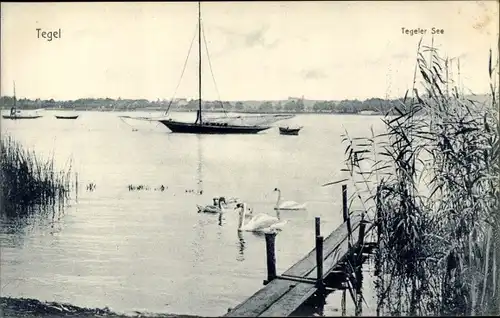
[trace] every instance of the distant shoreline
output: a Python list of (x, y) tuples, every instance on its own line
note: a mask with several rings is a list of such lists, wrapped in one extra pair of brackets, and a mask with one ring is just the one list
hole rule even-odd
[[(393, 109), (410, 106), (411, 101), (404, 98), (391, 99), (371, 98), (363, 101), (357, 100), (342, 100), (338, 101), (314, 100), (290, 97), (286, 100), (271, 101), (267, 100), (251, 100), (231, 102), (225, 101), (202, 101), (202, 108), (203, 112), (220, 113), (225, 112), (247, 114), (283, 114), (287, 115), (310, 114), (347, 114), (370, 115), (383, 115), (387, 113), (398, 114)], [(18, 99), (8, 96), (0, 96), (0, 107), (8, 109), (15, 105), (22, 110), (50, 110), (97, 111), (142, 112), (164, 112), (168, 110), (175, 112), (193, 112), (199, 109), (199, 100), (176, 99), (169, 102), (165, 100), (150, 101), (145, 99), (133, 99), (85, 98), (67, 101)], [(482, 103), (491, 101), (491, 95), (467, 95), (467, 98)]]
[[(300, 115), (304, 114), (333, 115), (352, 115), (375, 116), (382, 116), (383, 114), (378, 112), (370, 113), (359, 112), (355, 113), (336, 112), (320, 111), (314, 111), (310, 110), (298, 112), (280, 111), (267, 112), (251, 110), (230, 110), (225, 113), (253, 114), (274, 115)], [(165, 109), (134, 109), (126, 110), (118, 109), (120, 110), (106, 109), (84, 109), (62, 108), (43, 108), (40, 110), (55, 111), (64, 111), (87, 112), (115, 112), (119, 113), (124, 112), (163, 112)], [(168, 112), (177, 113), (185, 113), (196, 112), (196, 110), (171, 110)], [(204, 110), (205, 113), (224, 113), (224, 111), (220, 110)], [(0, 109), (3, 111), (10, 110), (10, 108), (4, 107)], [(24, 109), (27, 111), (34, 111), (37, 109)]]

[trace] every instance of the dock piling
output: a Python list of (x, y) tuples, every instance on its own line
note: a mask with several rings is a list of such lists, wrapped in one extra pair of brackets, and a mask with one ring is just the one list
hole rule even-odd
[(342, 185), (342, 198), (343, 216), (343, 221), (346, 222), (347, 222), (348, 218), (348, 214), (347, 199), (347, 187), (344, 183), (344, 185)]
[(358, 244), (361, 248), (363, 246), (364, 242), (365, 233), (366, 223), (363, 221), (361, 221), (359, 227)]
[(342, 290), (341, 307), (341, 315), (342, 317), (346, 316), (346, 289), (344, 289)]
[(270, 282), (277, 277), (276, 270), (275, 244), (276, 233), (266, 233), (265, 236), (266, 244), (267, 266), (267, 280), (264, 280), (264, 285), (266, 285)]
[(380, 203), (381, 189), (379, 184), (376, 189), (376, 218), (375, 222), (377, 230), (377, 245), (378, 245), (380, 241), (380, 237), (382, 232), (382, 228), (381, 209), (381, 201)]
[(316, 252), (317, 272), (317, 278), (316, 287), (322, 291), (324, 286), (323, 281), (323, 245), (324, 241), (322, 236), (316, 236)]
[(359, 225), (359, 232), (357, 246), (357, 263), (363, 262), (362, 261), (364, 245), (364, 241), (366, 224), (365, 221), (361, 221)]
[(317, 237), (321, 235), (320, 232), (320, 217), (315, 217), (315, 236)]
[(343, 218), (344, 222), (347, 222), (348, 236), (348, 242), (350, 248), (351, 246), (351, 238), (352, 230), (351, 226), (350, 217), (348, 209), (348, 202), (347, 189), (347, 185), (343, 184), (342, 187), (342, 198), (343, 214)]

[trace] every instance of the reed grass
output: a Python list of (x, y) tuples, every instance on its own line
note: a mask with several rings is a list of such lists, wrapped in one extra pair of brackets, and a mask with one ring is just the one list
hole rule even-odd
[[(393, 109), (397, 116), (384, 116), (385, 133), (353, 139), (346, 133), (343, 140), (346, 144), (346, 180), (352, 183), (355, 192), (350, 203), (365, 212), (366, 216), (375, 220), (378, 227), (378, 247), (375, 258), (377, 281), (378, 315), (409, 315), (413, 316), (440, 315), (500, 315), (500, 274), (499, 265), (500, 223), (500, 160), (499, 139), (500, 131), (497, 82), (498, 62), (494, 63), (491, 50), (487, 65), (491, 91), (489, 101), (481, 103), (466, 98), (457, 80), (450, 78), (450, 60), (439, 55), (438, 50), (418, 44), (413, 90), (407, 93), (402, 103)], [(414, 87), (418, 79), (422, 80), (423, 92)]]
[(2, 136), (0, 143), (0, 176), (2, 181), (1, 186), (0, 214), (7, 217), (24, 215), (38, 209), (32, 209), (32, 207), (48, 206), (59, 204), (64, 204), (65, 200), (69, 198), (70, 190), (70, 180), (71, 162), (66, 171), (56, 171), (54, 164), (54, 159), (45, 161), (41, 161), (33, 151), (26, 150), (16, 141), (10, 136)]

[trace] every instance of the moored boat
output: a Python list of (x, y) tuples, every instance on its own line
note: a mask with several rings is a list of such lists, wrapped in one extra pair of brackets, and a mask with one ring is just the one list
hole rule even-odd
[(12, 115), (2, 115), (2, 118), (7, 119), (17, 120), (20, 119), (36, 119), (44, 116), (40, 115), (24, 115), (14, 114)]
[(17, 109), (17, 100), (16, 95), (15, 82), (13, 82), (14, 97), (13, 95), (14, 104), (10, 110), (10, 111), (9, 115), (2, 115), (2, 118), (5, 119), (17, 120), (22, 119), (36, 119), (44, 116), (38, 114), (38, 109), (37, 111), (36, 109), (34, 114), (27, 113), (23, 113), (20, 109)]
[(78, 115), (56, 115), (54, 116), (58, 119), (76, 119), (80, 116)]
[[(163, 118), (156, 120), (165, 126), (174, 133), (211, 134), (256, 134), (267, 129), (271, 128), (270, 122), (285, 119), (277, 116), (257, 116), (262, 117), (257, 123), (256, 116), (250, 118), (245, 118), (242, 116), (213, 119), (205, 119), (203, 115), (202, 106), (202, 77), (201, 48), (202, 34), (201, 5), (198, 1), (198, 104), (197, 117), (195, 121), (187, 122)], [(165, 114), (168, 113), (171, 103)]]
[(270, 128), (270, 126), (254, 125), (250, 126), (244, 125), (233, 125), (228, 123), (206, 122), (202, 122), (198, 121), (193, 123), (182, 122), (170, 119), (166, 120), (157, 120), (175, 133), (184, 133), (207, 134), (255, 134), (262, 131), (266, 130)]
[(295, 128), (287, 127), (279, 127), (279, 131), (281, 135), (298, 135), (300, 130), (303, 128), (301, 127), (293, 127)]

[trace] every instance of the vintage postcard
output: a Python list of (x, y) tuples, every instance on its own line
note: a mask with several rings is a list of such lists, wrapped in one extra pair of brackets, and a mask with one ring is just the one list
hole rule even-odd
[(378, 316), (500, 315), (499, 70), (499, 1), (169, 1), (163, 2), (1, 2), (0, 179), (0, 310), (5, 317), (57, 317)]

